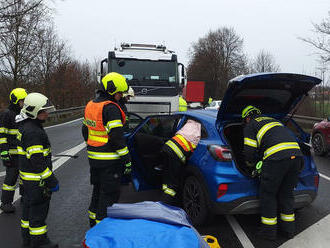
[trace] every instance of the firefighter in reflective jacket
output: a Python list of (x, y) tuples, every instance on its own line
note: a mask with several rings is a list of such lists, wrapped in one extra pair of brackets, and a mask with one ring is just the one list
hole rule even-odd
[(51, 193), (59, 190), (59, 186), (58, 181), (52, 170), (51, 151), (50, 142), (42, 124), (47, 118), (49, 112), (54, 110), (54, 106), (49, 101), (47, 97), (39, 93), (29, 93), (25, 99), (21, 114), (16, 117), (16, 121), (19, 125), (19, 130), (17, 136), (19, 143), (17, 147), (19, 160), (19, 171), (23, 184), (24, 191), (23, 206), (21, 222), (21, 226), (23, 242), (23, 247), (55, 248), (59, 245), (50, 241), (47, 235), (47, 231), (46, 218), (48, 214), (49, 206), (51, 197)]
[(294, 202), (293, 191), (298, 181), (298, 175), (303, 165), (303, 157), (298, 144), (295, 138), (285, 126), (274, 118), (261, 115), (261, 111), (257, 108), (250, 105), (243, 109), (242, 114), (242, 118), (245, 124), (244, 131), (244, 154), (247, 165), (254, 165), (261, 159), (257, 157), (261, 155), (263, 163), (261, 173), (261, 178), (259, 192), (261, 216), (261, 227), (259, 231), (259, 236), (268, 239), (275, 239), (277, 234), (277, 207), (279, 207), (280, 218), (279, 219), (279, 226), (281, 234), (288, 238), (293, 238), (295, 231), (295, 225)]
[(16, 184), (19, 173), (18, 167), (17, 148), (17, 142), (16, 135), (17, 137), (18, 127), (15, 118), (20, 112), (21, 108), (23, 107), (23, 103), (24, 99), (27, 95), (26, 89), (21, 88), (17, 88), (12, 90), (9, 97), (10, 99), (10, 104), (0, 118), (0, 157), (3, 163), (6, 168), (6, 174), (2, 188), (1, 203), (0, 209), (7, 213), (11, 213), (15, 211), (15, 208), (12, 203), (15, 191)]
[(187, 111), (187, 103), (185, 99), (181, 96), (179, 98), (179, 111), (182, 112)]
[(185, 164), (188, 159), (194, 151), (200, 139), (201, 135), (201, 124), (193, 120), (188, 120), (184, 126), (180, 130), (176, 132), (175, 136), (166, 142), (162, 149), (163, 160), (164, 170), (164, 174), (162, 188), (163, 192), (162, 201), (168, 204), (173, 205), (177, 205), (177, 194), (180, 186)]
[(82, 128), (82, 133), (84, 138), (87, 143), (87, 150), (90, 167), (90, 179), (93, 186), (93, 191), (88, 213), (91, 227), (106, 217), (106, 208), (117, 202), (120, 195), (120, 185), (122, 174), (126, 175), (130, 174), (131, 168), (131, 161), (128, 149), (123, 134), (123, 126), (125, 123), (125, 114), (118, 104), (118, 103), (124, 92), (128, 91), (128, 86), (124, 77), (118, 73), (112, 72), (102, 78), (101, 90), (97, 92), (98, 96), (87, 104), (85, 110), (84, 124)]

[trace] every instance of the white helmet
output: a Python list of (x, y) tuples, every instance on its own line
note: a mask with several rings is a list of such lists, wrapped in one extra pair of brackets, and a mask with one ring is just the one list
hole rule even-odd
[(55, 108), (51, 103), (47, 97), (42, 94), (38, 93), (29, 93), (24, 100), (24, 105), (21, 111), (22, 113), (26, 114), (29, 118), (34, 119), (36, 119), (39, 112), (39, 111), (44, 110), (48, 112), (48, 113), (51, 112), (55, 111)]
[(133, 88), (129, 86), (128, 91), (123, 93), (123, 97), (125, 97), (129, 96), (134, 97), (135, 96)]

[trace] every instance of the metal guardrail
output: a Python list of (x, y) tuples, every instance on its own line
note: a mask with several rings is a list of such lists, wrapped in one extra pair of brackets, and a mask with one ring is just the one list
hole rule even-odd
[(297, 120), (300, 120), (308, 122), (315, 122), (313, 123), (319, 122), (325, 119), (326, 118), (322, 118), (312, 117), (306, 116), (294, 115), (294, 117), (293, 118)]
[(49, 114), (49, 116), (47, 120), (47, 123), (51, 124), (63, 122), (72, 118), (76, 116), (83, 116), (83, 112), (85, 108), (85, 106), (80, 106), (82, 107), (75, 107), (64, 109), (60, 109), (53, 112)]
[(77, 110), (82, 110), (86, 107), (85, 106), (81, 106), (79, 107), (73, 107), (65, 109), (60, 109), (55, 111), (51, 113), (50, 112), (50, 116), (58, 114), (64, 114), (73, 112)]
[[(74, 115), (83, 114), (83, 113), (85, 106), (81, 106), (79, 107), (75, 107), (64, 109), (60, 109), (53, 112), (49, 115), (50, 122), (55, 122), (60, 121), (64, 119), (70, 118), (70, 116)], [(312, 129), (314, 124), (321, 121), (325, 119), (326, 118), (321, 118), (306, 116), (294, 115), (293, 118), (297, 123), (302, 124), (305, 128), (310, 129)]]
[(320, 122), (326, 118), (319, 118), (315, 117), (305, 116), (294, 115), (293, 118), (304, 130), (305, 132), (310, 133), (311, 133), (313, 128), (314, 124)]

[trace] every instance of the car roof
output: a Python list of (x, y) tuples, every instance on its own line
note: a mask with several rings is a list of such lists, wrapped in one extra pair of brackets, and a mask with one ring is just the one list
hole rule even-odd
[(200, 109), (201, 110), (189, 110), (183, 113), (187, 116), (189, 116), (198, 120), (210, 123), (211, 124), (215, 124), (215, 123), (217, 116), (218, 111), (216, 111)]

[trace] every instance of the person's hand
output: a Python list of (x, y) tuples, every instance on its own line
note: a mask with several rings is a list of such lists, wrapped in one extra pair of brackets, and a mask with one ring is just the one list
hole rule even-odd
[(129, 175), (131, 172), (131, 162), (129, 162), (124, 165), (124, 170), (123, 174), (125, 175)]
[(10, 161), (10, 155), (8, 151), (2, 151), (0, 154), (0, 159), (3, 161)]
[(48, 189), (52, 192), (56, 192), (59, 191), (59, 184), (58, 183), (55, 187)]

